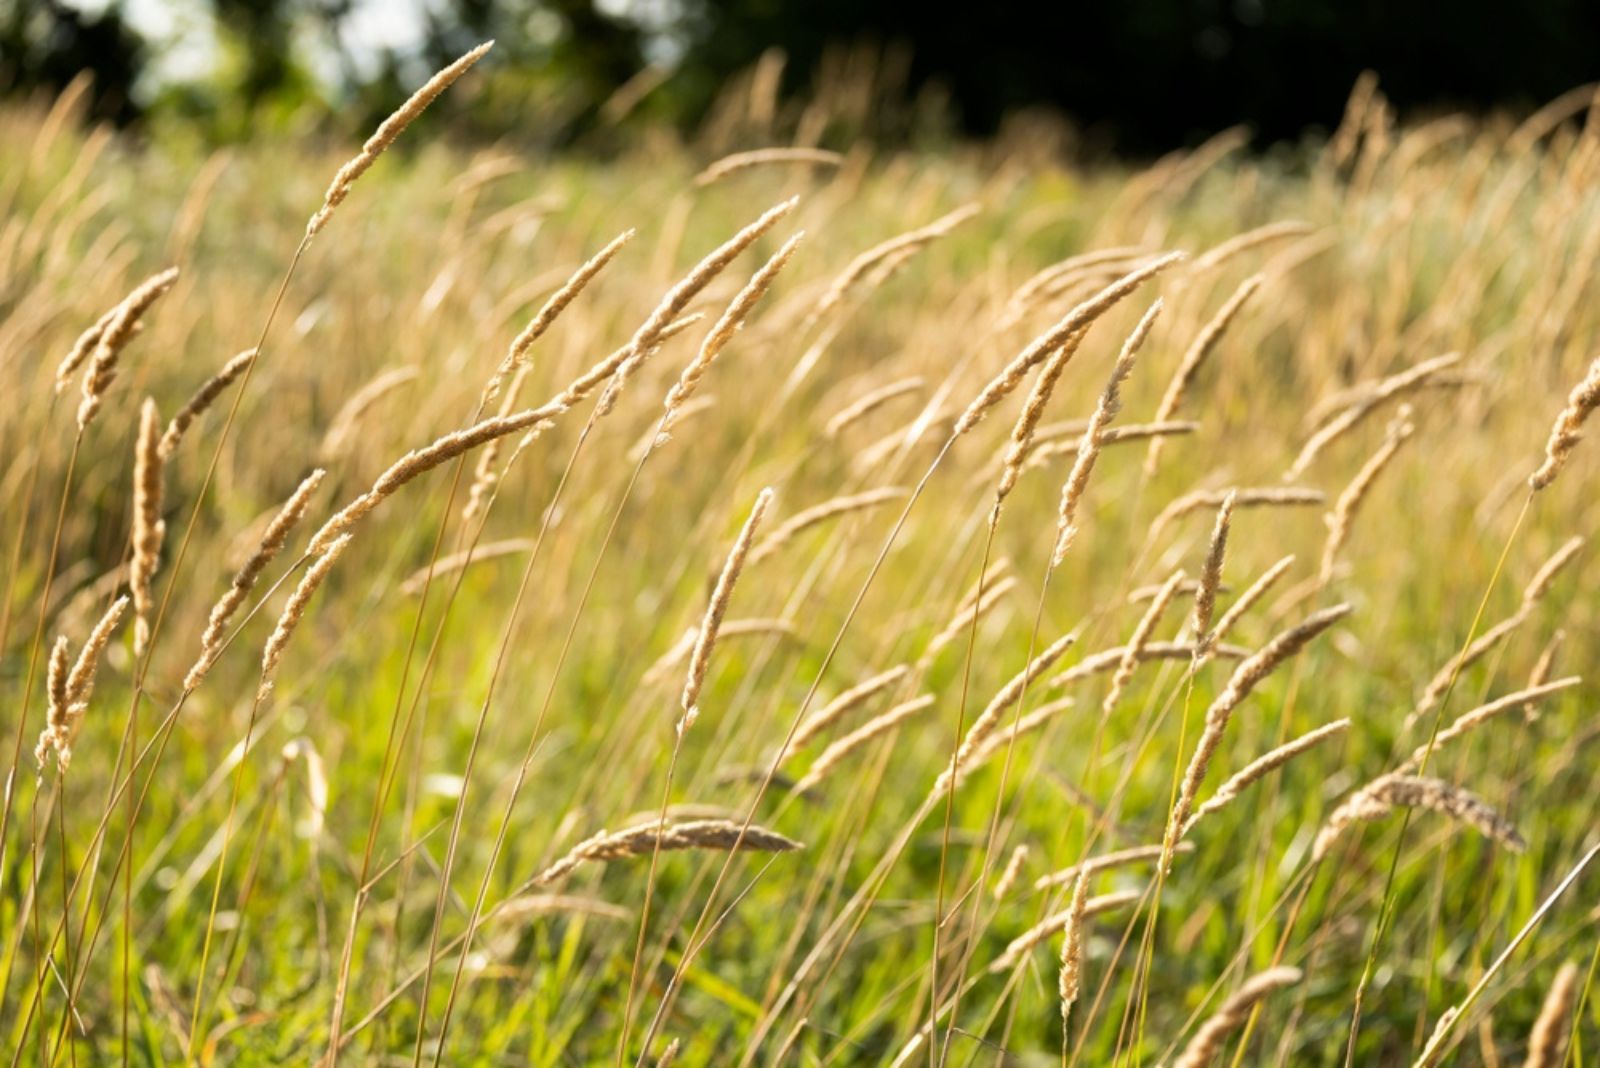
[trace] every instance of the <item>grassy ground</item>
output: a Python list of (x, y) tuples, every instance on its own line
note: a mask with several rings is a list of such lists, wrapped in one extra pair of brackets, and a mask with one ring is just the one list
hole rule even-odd
[[(229, 388), (166, 461), (149, 655), (136, 658), (126, 621), (106, 650), (68, 770), (30, 755), (47, 713), (46, 658), (58, 634), (77, 650), (127, 574), (141, 400), (168, 416), (231, 355), (258, 342), (310, 212), (346, 150), (284, 142), (207, 155), (80, 132), (45, 108), (0, 111), (0, 356), (4, 585), (0, 751), (19, 754), (2, 836), (0, 1042), (14, 1063), (300, 1063), (325, 1055), (337, 1026), (346, 1063), (652, 1063), (675, 1040), (680, 1064), (888, 1062), (939, 1017), (908, 1063), (1168, 1064), (1247, 977), (1279, 964), (1304, 973), (1223, 1043), (1215, 1064), (1411, 1064), (1447, 1008), (1471, 1001), (1447, 1037), (1455, 1064), (1516, 1064), (1563, 962), (1587, 994), (1597, 954), (1596, 873), (1581, 874), (1502, 964), (1495, 961), (1596, 840), (1596, 724), (1586, 683), (1486, 722), (1429, 752), (1424, 774), (1470, 791), (1520, 831), (1520, 853), (1435, 810), (1396, 810), (1350, 827), (1318, 864), (1312, 841), (1339, 804), (1474, 706), (1522, 689), (1559, 633), (1550, 679), (1581, 673), (1596, 649), (1586, 545), (1522, 611), (1523, 588), (1566, 541), (1595, 529), (1594, 453), (1582, 443), (1553, 485), (1528, 493), (1551, 425), (1600, 341), (1592, 265), (1600, 248), (1600, 137), (1577, 127), (1446, 121), (1391, 132), (1377, 106), (1358, 111), (1334, 144), (1253, 159), (1225, 140), (1145, 169), (1063, 169), (1024, 140), (908, 153), (855, 145), (837, 166), (764, 165), (700, 186), (694, 174), (725, 151), (787, 138), (733, 103), (688, 147), (646, 137), (611, 161), (462, 151), (422, 136), (376, 163), (298, 261), (247, 383)], [(1072, 902), (1073, 880), (1036, 890), (1034, 880), (1091, 856), (1162, 842), (1176, 784), (1234, 661), (1145, 660), (1114, 696), (1111, 671), (1050, 681), (1103, 649), (1193, 634), (1188, 594), (1150, 622), (1136, 589), (1203, 571), (1217, 505), (1161, 520), (1185, 493), (1286, 486), (1323, 492), (1320, 504), (1235, 507), (1223, 562), (1220, 612), (1285, 554), (1295, 562), (1225, 638), (1248, 651), (1336, 603), (1353, 611), (1258, 683), (1227, 723), (1199, 797), (1275, 745), (1345, 717), (1351, 725), (1200, 820), (1163, 881), (1148, 861), (1096, 874), (1087, 894), (1132, 893), (1080, 926), (1082, 990), (1062, 1035), (1059, 934), (991, 973), (1011, 939)], [(708, 318), (660, 347), (603, 418), (586, 401), (521, 450), (515, 434), (407, 483), (360, 524), (293, 634), (264, 701), (258, 653), (304, 568), (307, 535), (407, 451), (471, 423), (506, 347), (575, 267), (628, 227), (638, 233), (537, 342), (506, 411), (540, 404), (629, 338), (697, 259), (787, 196), (800, 204), (689, 304)], [(986, 521), (1026, 384), (938, 459), (957, 416), (1004, 364), (1083, 299), (1168, 248), (1191, 253), (1095, 321), (1051, 397), (1027, 465), (992, 531)], [(1052, 571), (1058, 496), (1124, 336), (1158, 295), (1164, 307), (1125, 387), (1118, 427), (1151, 422), (1178, 366), (1242, 282), (1261, 283), (1214, 341), (1172, 417), (1199, 424), (1181, 437), (1105, 445), (1079, 506), (1077, 539)], [(926, 488), (822, 521), (746, 567), (731, 592), (728, 630), (712, 649), (697, 720), (675, 745), (688, 647), (731, 545), (763, 486), (776, 493), (758, 538), (811, 506), (875, 489), (912, 487)], [(546, 887), (528, 881), (586, 837), (652, 820), (667, 799), (672, 819), (752, 820), (805, 845), (789, 853), (685, 852), (590, 863)], [(94, 421), (77, 436), (78, 378), (57, 396), (52, 379), (75, 338), (143, 278), (172, 264), (183, 273), (146, 314)], [(185, 692), (208, 612), (282, 500), (315, 466), (327, 469), (308, 516), (233, 621), (242, 627), (203, 680)], [(1070, 632), (1077, 641), (1002, 717), (1075, 700), (948, 791), (929, 793), (977, 714), (1041, 649)], [(701, 383), (696, 403), (652, 450), (663, 397), (735, 291), (800, 229), (805, 241)], [(791, 727), (858, 682), (902, 664), (906, 671), (765, 776)], [(842, 759), (813, 791), (789, 790), (828, 745), (893, 706), (926, 693), (932, 702)], [(1325, 574), (1326, 517), (1403, 417), (1415, 428), (1369, 485)], [(978, 213), (828, 295), (858, 254), (971, 203)], [(1424, 715), (1412, 716), (1429, 682), (1471, 638), (1521, 615)], [(1573, 1034), (1547, 1063), (1588, 1064), (1600, 1048), (1600, 1007), (1584, 998)], [(1283, 475), (1320, 424), (1365, 412), (1291, 481)], [(1378, 381), (1450, 352), (1460, 359), (1392, 398), (1372, 394)], [(977, 585), (987, 559), (990, 608), (929, 650)], [(828, 423), (857, 400), (898, 381), (906, 390), (834, 433)], [(498, 474), (488, 509), (463, 517), (476, 469)], [(1023, 286), (1051, 264), (1105, 248), (1124, 253)], [(429, 560), (472, 548), (483, 558), (427, 580)], [(1295, 221), (1228, 255), (1205, 255), (1260, 226)], [(1017, 846), (1029, 850), (1007, 894), (993, 892)]]

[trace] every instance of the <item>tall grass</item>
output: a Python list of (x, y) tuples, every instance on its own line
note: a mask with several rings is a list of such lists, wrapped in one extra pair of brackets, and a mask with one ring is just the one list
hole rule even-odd
[(1379, 87), (1364, 80), (1331, 142), (1252, 158), (1234, 133), (1145, 167), (1061, 163), (1014, 139), (899, 150), (845, 137), (861, 102), (834, 87), (793, 114), (772, 102), (768, 75), (734, 87), (696, 138), (644, 137), (609, 161), (454, 148), (409, 123), (441, 92), (472, 94), (476, 49), (430, 82), (353, 157), (292, 140), (209, 157), (79, 126), (80, 95), (0, 111), (0, 437), (10, 461), (1, 475), (0, 736), (8, 740), (0, 834), (0, 1048), (9, 1063), (903, 1063), (1224, 1064), (1588, 1063), (1600, 1041), (1595, 975), (1596, 725), (1582, 668), (1597, 649), (1586, 542), (1599, 516), (1583, 434), (1597, 397), (1600, 138), (1580, 93), (1532, 116), (1393, 125)]

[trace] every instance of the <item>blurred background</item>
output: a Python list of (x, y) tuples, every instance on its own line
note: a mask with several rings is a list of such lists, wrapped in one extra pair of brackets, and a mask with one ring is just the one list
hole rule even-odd
[(855, 115), (871, 131), (831, 128), (806, 131), (817, 144), (868, 131), (879, 137), (985, 135), (1018, 116), (1052, 116), (1079, 150), (1144, 155), (1190, 145), (1233, 123), (1247, 123), (1260, 145), (1331, 129), (1359, 72), (1375, 70), (1389, 100), (1409, 116), (1447, 110), (1526, 109), (1600, 76), (1600, 4), (1590, 0), (1458, 0), (1449, 6), (1415, 0), (1119, 0), (1086, 4), (987, 2), (946, 9), (906, 0), (37, 0), (0, 0), (0, 94), (57, 92), (82, 71), (93, 72), (92, 116), (140, 131), (180, 130), (220, 143), (270, 131), (364, 131), (433, 70), (481, 39), (497, 38), (496, 61), (476, 96), (451, 95), (452, 114), (431, 117), (455, 136), (563, 145), (588, 139), (603, 147), (608, 132), (633, 123), (700, 128), (730, 78), (765, 79), (776, 101), (815, 99), (820, 88), (847, 84), (871, 98)]

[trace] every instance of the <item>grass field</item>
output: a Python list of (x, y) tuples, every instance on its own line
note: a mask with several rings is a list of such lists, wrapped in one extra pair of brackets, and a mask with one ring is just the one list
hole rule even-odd
[[(1600, 452), (1557, 440), (1558, 476), (1531, 491), (1558, 416), (1577, 429), (1600, 389), (1568, 396), (1600, 350), (1600, 133), (1581, 94), (1531, 118), (1394, 125), (1381, 96), (1358, 94), (1333, 140), (1251, 156), (1233, 134), (1149, 166), (1063, 166), (1021, 129), (991, 144), (845, 150), (701, 174), (726, 154), (849, 127), (849, 93), (790, 118), (735, 90), (698, 140), (639, 134), (610, 159), (453, 147), (442, 124), (413, 129), (305, 228), (353, 146), (285, 140), (212, 153), (80, 129), (73, 99), (0, 111), (0, 555), (0, 745), (9, 777), (0, 834), (0, 1045), (13, 1065), (220, 1063), (676, 1064), (1593, 1065), (1600, 1056), (1597, 760), (1600, 730), (1585, 680), (1600, 612), (1588, 594)], [(255, 346), (188, 428), (165, 428), (208, 378)], [(293, 529), (269, 531), (285, 501), (318, 468)], [(1204, 803), (1258, 758), (1313, 731), (1312, 739)]]

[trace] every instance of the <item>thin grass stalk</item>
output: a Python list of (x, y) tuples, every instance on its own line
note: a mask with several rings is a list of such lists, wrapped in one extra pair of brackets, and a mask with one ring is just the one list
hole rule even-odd
[[(620, 521), (623, 505), (630, 496), (646, 461), (653, 450), (647, 448), (640, 456), (602, 542), (562, 646), (551, 681), (511, 791), (507, 807), (468, 922), (466, 937), (462, 941), (462, 955), (464, 960), (481, 917), (491, 879), (511, 822), (511, 814), (536, 754), (543, 722), (554, 698), (556, 684), (575, 636), (578, 623), (599, 572), (600, 563)], [(513, 626), (527, 589), (537, 555), (537, 546), (542, 543), (555, 508), (554, 501), (545, 511), (536, 545), (524, 569), (500, 645), (484, 702), (480, 711), (473, 749), (469, 753), (469, 776), (471, 760), (476, 751), (476, 739), (480, 734), (509, 645)], [(792, 205), (792, 201), (773, 210), (707, 259), (690, 276), (691, 280), (703, 275), (709, 263), (725, 265), (726, 260), (719, 260), (745, 235), (769, 225)], [(606, 411), (598, 404), (583, 428), (555, 494), (557, 501), (566, 485), (581, 450), (597, 421)], [(464, 967), (458, 967), (453, 977), (447, 1000), (436, 1052), (435, 1064), (444, 1047), (444, 1040), (453, 1011)], [(429, 960), (424, 970), (424, 993), (431, 979), (438, 932), (436, 924), (430, 936)], [(676, 299), (688, 300), (683, 296), (684, 284), (670, 292), (662, 306), (670, 305)], [(444, 889), (448, 882), (449, 856), (435, 911), (442, 910)], [(417, 1045), (414, 1050), (414, 1063), (419, 1059), (423, 1032), (423, 1021), (419, 1021)], [(660, 343), (672, 330), (674, 324), (670, 323), (655, 334), (655, 343)], [(663, 415), (653, 442), (658, 439), (670, 412)], [(461, 809), (458, 805), (456, 821), (452, 828), (452, 837), (456, 833)], [(330, 1056), (336, 1053), (337, 1045), (330, 1044)]]
[(1461, 1001), (1454, 1007), (1454, 1015), (1437, 1029), (1413, 1068), (1426, 1068), (1435, 1063), (1445, 1050), (1455, 1026), (1466, 1016), (1488, 985), (1503, 968), (1515, 952), (1600, 853), (1600, 842), (1588, 850), (1542, 902), (1532, 915), (1478, 979)]
[[(1365, 994), (1371, 979), (1393, 907), (1393, 892), (1411, 816), (1409, 807), (1403, 814), (1394, 851), (1391, 855), (1376, 926), (1354, 997), (1344, 1063), (1345, 1068), (1352, 1068), (1355, 1047), (1360, 1028)], [(1511, 549), (1532, 506), (1535, 491), (1530, 491), (1517, 515), (1490, 578), (1481, 597), (1462, 648), (1463, 652), (1471, 646), (1481, 624), (1489, 599), (1509, 557)], [(1442, 697), (1430, 731), (1430, 743), (1418, 765), (1419, 774), (1425, 771), (1432, 745), (1432, 738), (1437, 734), (1443, 713), (1459, 675), (1458, 669)], [(1449, 1027), (1434, 1035), (1432, 1042), (1440, 1042), (1449, 1032)]]
[[(224, 424), (219, 433), (187, 523), (170, 571), (172, 575), (152, 629), (152, 645), (163, 621), (197, 523), (200, 511), (199, 502), (205, 499), (250, 380), (285, 297), (294, 273), (316, 233), (327, 220), (334, 205), (325, 198), (324, 206), (312, 217), (281, 278), (254, 348), (259, 357), (244, 369)], [(491, 42), (470, 53), (422, 88), (400, 110), (390, 117), (363, 149), (364, 156), (370, 154), (365, 163), (350, 171), (357, 161), (352, 161), (330, 187), (330, 197), (339, 189), (338, 201), (347, 195), (350, 182), (368, 167), (376, 154), (393, 141), (409, 122), (490, 46)], [(129, 862), (123, 905), (124, 957), (122, 992), (124, 1035), (126, 1030), (131, 954), (131, 850), (123, 849), (122, 853)], [(115, 766), (119, 767), (137, 728), (137, 709), (143, 693), (144, 678), (150, 664), (147, 656), (137, 672), (126, 729)], [(136, 804), (133, 792), (125, 791), (129, 807), (129, 831), (126, 841), (131, 845), (132, 830), (143, 795)], [(165, 723), (156, 760), (164, 751), (177, 711)], [(88, 939), (85, 955), (91, 954), (102, 922)], [(0, 816), (0, 838), (4, 837), (4, 818)], [(96, 873), (91, 865), (90, 892)], [(180, 710), (184, 701), (181, 697), (174, 709)], [(79, 976), (86, 974), (87, 968), (79, 968)], [(96, 867), (99, 855), (97, 851), (94, 855)]]
[(286, 605), (263, 650), (259, 683), (248, 715), (240, 759), (235, 767), (229, 805), (216, 864), (210, 903), (196, 978), (185, 1057), (193, 1060), (205, 1015), (205, 984), (212, 940), (245, 766), (262, 704), (270, 695), (275, 675), (288, 641), (303, 619), (308, 604), (350, 542), (350, 536), (346, 535), (336, 541), (307, 569)]
[[(422, 699), (422, 690), (420, 684), (402, 725), (400, 721), (400, 706), (403, 701), (403, 684), (397, 696), (397, 707), (391, 721), (383, 768), (380, 772), (379, 788), (375, 795), (363, 857), (361, 888), (358, 892), (341, 957), (340, 976), (336, 986), (332, 1034), (326, 1059), (331, 1063), (346, 1044), (340, 1037), (345, 993), (352, 962), (353, 942), (361, 913), (369, 891), (367, 875), (370, 871), (372, 850), (376, 843), (377, 823), (399, 773), (399, 762), (396, 754), (391, 775), (387, 769), (398, 736), (399, 747), (403, 750)], [(592, 412), (582, 431), (554, 492), (551, 504), (542, 515), (538, 536), (534, 540), (519, 585), (518, 605), (522, 597), (558, 504), (578, 459), (598, 416)], [(557, 396), (557, 403), (573, 403), (592, 392), (604, 380), (607, 368), (615, 369), (627, 350), (618, 350)], [(424, 665), (423, 676), (427, 678), (443, 639), (444, 623), (461, 587), (465, 571), (456, 571), (456, 579), (446, 600), (446, 613), (430, 645)], [(418, 637), (431, 579), (426, 579), (423, 584), (402, 677), (408, 676), (412, 654)], [(464, 468), (464, 454), (456, 463), (445, 511), (450, 513)], [(693, 323), (699, 316), (689, 316), (671, 323), (661, 331), (658, 340), (662, 342)], [(431, 559), (436, 562), (446, 533), (446, 524), (441, 524), (436, 534)], [(438, 958), (430, 952), (429, 961), (421, 973), (425, 982), (431, 982), (432, 969)], [(526, 435), (506, 463), (508, 469), (532, 438)], [(486, 514), (473, 535), (473, 546), (481, 537), (487, 522)], [(489, 507), (500, 491), (498, 479), (489, 492)], [(446, 1007), (446, 1027), (454, 1002), (454, 986)], [(477, 419), (488, 400), (480, 398), (479, 407), (473, 418)], [(503, 640), (499, 657), (504, 658), (504, 641), (510, 641), (508, 637)], [(528, 766), (526, 761), (519, 775), (525, 775)], [(402, 876), (408, 876), (409, 864), (403, 869)], [(470, 938), (464, 938), (462, 943), (470, 943)], [(542, 312), (535, 322), (545, 317)], [(408, 809), (411, 795), (408, 790)], [(493, 688), (488, 691), (492, 699)], [(476, 928), (469, 924), (469, 931)]]
[[(961, 435), (951, 434), (912, 491), (856, 594), (821, 664), (788, 732), (780, 745), (780, 749), (787, 748), (793, 733), (814, 699), (822, 678), (838, 651), (872, 584), (926, 486)], [(697, 939), (702, 931), (712, 905), (731, 865), (723, 864), (691, 932), (688, 945), (692, 948), (675, 967), (662, 998), (643, 1039), (643, 1048), (649, 1048), (663, 1022), (681, 982), (685, 970), (692, 961)], [(746, 827), (752, 822), (760, 801), (771, 784), (773, 772), (769, 770), (751, 802), (745, 818)]]
[[(769, 487), (762, 490), (726, 558), (699, 628), (679, 703), (682, 715), (677, 724), (664, 782), (657, 826), (665, 831), (674, 777), (685, 735), (697, 718), (699, 697), (706, 676), (707, 664), (734, 587), (750, 553), (756, 531), (773, 498), (773, 491)], [(662, 832), (652, 836), (644, 902), (641, 912), (616, 1059), (619, 1066), (625, 1061), (633, 995), (645, 945), (659, 855), (664, 845)], [(740, 828), (731, 840), (731, 850), (736, 851), (746, 844), (745, 828)], [(667, 426), (673, 408), (671, 402), (678, 389), (674, 386), (674, 393), (669, 394), (667, 412), (661, 418), (661, 427)]]

